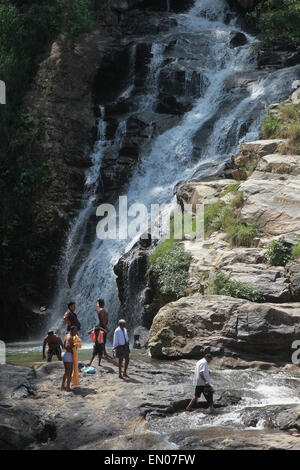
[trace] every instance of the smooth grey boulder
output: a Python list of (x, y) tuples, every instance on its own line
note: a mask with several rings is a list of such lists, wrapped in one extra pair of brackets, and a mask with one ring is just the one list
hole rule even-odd
[(216, 355), (235, 355), (252, 357), (258, 360), (270, 357), (274, 360), (289, 360), (291, 353), (291, 343), (300, 337), (300, 303), (277, 304), (267, 303), (261, 304), (230, 297), (214, 295), (203, 296), (199, 294), (192, 295), (162, 307), (154, 319), (151, 329), (148, 346), (152, 357), (163, 358), (200, 357), (205, 353), (209, 351)]

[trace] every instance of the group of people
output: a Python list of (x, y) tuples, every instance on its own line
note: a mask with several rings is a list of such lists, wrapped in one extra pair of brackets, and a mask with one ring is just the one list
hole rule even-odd
[[(71, 379), (75, 385), (78, 385), (78, 370), (77, 347), (82, 347), (78, 334), (81, 326), (76, 313), (76, 306), (74, 302), (68, 303), (68, 309), (64, 316), (64, 320), (66, 324), (66, 333), (63, 343), (59, 336), (50, 330), (44, 340), (43, 349), (43, 357), (45, 360), (45, 348), (48, 343), (48, 362), (51, 362), (53, 355), (56, 355), (58, 359), (63, 361), (64, 365), (64, 373), (61, 386), (62, 391), (71, 391), (70, 387)], [(208, 365), (212, 359), (212, 355), (208, 353), (202, 359), (198, 361), (195, 368), (194, 379), (195, 391), (194, 396), (186, 408), (186, 411), (193, 411), (193, 407), (196, 403), (197, 399), (203, 394), (209, 406), (210, 412), (214, 412), (213, 393), (215, 392), (210, 384), (210, 372)], [(106, 350), (106, 342), (108, 330), (108, 314), (104, 307), (104, 300), (99, 298), (96, 305), (96, 309), (100, 323), (88, 332), (93, 343), (93, 352), (89, 364), (91, 366), (96, 356), (98, 356), (98, 364), (100, 367), (102, 357), (111, 359)], [(114, 333), (113, 346), (114, 355), (118, 358), (119, 376), (120, 379), (128, 378), (127, 372), (130, 352), (128, 335), (125, 320), (121, 319)], [(122, 371), (123, 359), (125, 361), (123, 374)]]
[[(66, 332), (63, 343), (59, 336), (50, 330), (44, 340), (43, 347), (43, 357), (45, 360), (45, 348), (48, 343), (48, 363), (52, 360), (53, 355), (56, 355), (58, 359), (63, 361), (64, 365), (64, 374), (62, 379), (61, 390), (71, 392), (70, 385), (72, 380), (74, 385), (78, 385), (78, 367), (77, 348), (81, 346), (81, 342), (77, 332), (82, 328), (76, 313), (76, 306), (74, 302), (69, 302), (67, 311), (64, 316), (64, 320), (66, 324)], [(210, 412), (214, 412), (213, 393), (215, 392), (210, 384), (210, 372), (208, 365), (212, 360), (212, 355), (208, 353), (202, 359), (198, 361), (195, 368), (194, 379), (195, 391), (194, 396), (186, 408), (186, 411), (193, 411), (193, 407), (199, 397), (203, 394), (209, 406)], [(88, 332), (93, 343), (93, 352), (89, 364), (91, 366), (96, 356), (98, 356), (98, 365), (101, 366), (101, 360), (103, 356), (108, 359), (113, 359), (107, 354), (106, 347), (106, 342), (108, 331), (108, 314), (104, 307), (105, 304), (103, 299), (97, 298), (96, 310), (98, 315), (99, 324)], [(121, 379), (128, 378), (127, 372), (130, 352), (128, 335), (125, 320), (120, 319), (114, 333), (113, 346), (114, 356), (118, 358), (119, 378)], [(124, 366), (124, 370), (122, 373), (123, 361), (125, 361)]]
[[(63, 343), (59, 336), (52, 331), (49, 331), (43, 342), (43, 358), (46, 358), (45, 349), (48, 344), (47, 359), (49, 363), (55, 354), (59, 360), (63, 361), (64, 367), (64, 374), (62, 379), (61, 390), (71, 392), (70, 384), (72, 379), (74, 385), (78, 385), (78, 367), (77, 348), (81, 346), (81, 341), (78, 335), (81, 326), (76, 313), (76, 306), (74, 301), (68, 303), (68, 309), (64, 316), (64, 321), (66, 324), (66, 332)], [(93, 343), (93, 352), (89, 364), (91, 366), (96, 356), (98, 356), (98, 364), (100, 367), (102, 357), (112, 359), (108, 354), (106, 350), (106, 343), (108, 331), (108, 314), (104, 307), (105, 304), (103, 299), (99, 298), (97, 300), (96, 309), (98, 316), (99, 323), (88, 332)], [(114, 356), (118, 359), (119, 379), (129, 378), (127, 374), (130, 352), (129, 343), (129, 339), (126, 327), (126, 321), (121, 318), (114, 333), (113, 346)], [(124, 369), (122, 373), (123, 364), (124, 360)]]

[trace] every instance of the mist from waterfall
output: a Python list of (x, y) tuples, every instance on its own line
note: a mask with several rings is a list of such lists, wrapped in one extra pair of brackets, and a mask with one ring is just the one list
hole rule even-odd
[[(177, 19), (177, 26), (155, 38), (152, 47), (152, 60), (149, 66), (146, 90), (140, 101), (140, 112), (153, 111), (158, 96), (159, 74), (169, 53), (167, 45), (176, 40), (175, 52), (180, 58), (183, 50), (185, 64), (196, 63), (206, 84), (200, 96), (195, 98), (192, 109), (184, 114), (181, 121), (152, 140), (151, 147), (141, 154), (125, 193), (129, 206), (135, 202), (144, 204), (150, 210), (151, 204), (171, 204), (176, 184), (192, 178), (200, 163), (228, 160), (242, 142), (257, 139), (260, 124), (268, 104), (279, 100), (288, 94), (298, 71), (297, 67), (273, 71), (258, 71), (252, 52), (254, 39), (247, 35), (248, 44), (242, 47), (230, 48), (231, 33), (240, 29), (232, 21), (229, 25), (224, 23), (228, 8), (223, 0), (197, 0), (189, 12), (182, 14), (169, 13)], [(92, 155), (92, 166), (87, 170), (86, 187), (81, 210), (76, 220), (72, 224), (62, 258), (55, 301), (51, 309), (54, 313), (50, 322), (58, 327), (68, 299), (75, 300), (84, 338), (88, 329), (96, 323), (96, 298), (103, 297), (110, 316), (110, 330), (114, 329), (118, 318), (119, 300), (113, 267), (122, 255), (131, 248), (135, 240), (99, 240), (96, 236), (91, 243), (87, 254), (76, 273), (70, 286), (68, 276), (69, 270), (81, 247), (90, 216), (95, 213), (95, 202), (102, 156), (105, 149), (119, 146), (125, 131), (126, 123), (121, 123), (112, 142), (105, 140), (105, 113), (103, 109), (99, 121), (98, 139)], [(130, 328), (139, 323), (139, 311), (127, 312)], [(195, 160), (195, 138), (197, 134), (201, 144)], [(204, 132), (209, 124), (210, 132)], [(187, 82), (191, 76), (187, 71)], [(189, 93), (188, 82), (185, 90)]]

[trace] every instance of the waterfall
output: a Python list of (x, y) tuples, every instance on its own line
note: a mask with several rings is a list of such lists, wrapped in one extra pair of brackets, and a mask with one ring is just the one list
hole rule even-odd
[[(152, 59), (149, 67), (144, 93), (140, 98), (139, 112), (151, 112), (151, 120), (162, 119), (162, 115), (156, 114), (155, 107), (158, 97), (159, 76), (165, 66), (177, 66), (179, 58), (182, 70), (186, 70), (185, 81), (186, 94), (190, 95), (191, 82), (193, 75), (201, 76), (206, 85), (199, 88), (190, 108), (180, 119), (152, 139), (151, 148), (145, 147), (140, 157), (126, 190), (129, 206), (136, 202), (142, 203), (149, 208), (151, 204), (169, 204), (173, 198), (174, 187), (178, 182), (191, 179), (201, 163), (229, 159), (243, 141), (253, 140), (258, 137), (258, 130), (267, 105), (288, 96), (292, 81), (299, 75), (299, 67), (272, 71), (258, 71), (252, 52), (254, 39), (247, 35), (248, 43), (245, 47), (230, 48), (231, 32), (239, 29), (234, 22), (225, 25), (224, 20), (228, 8), (224, 0), (196, 0), (193, 8), (182, 14), (172, 14), (178, 23), (169, 31), (148, 39), (152, 44)], [(116, 326), (119, 307), (118, 295), (113, 267), (120, 257), (131, 248), (135, 240), (99, 240), (96, 236), (89, 246), (86, 254), (70, 285), (68, 281), (68, 269), (76, 257), (82, 245), (87, 224), (91, 214), (95, 214), (95, 200), (103, 151), (120, 145), (126, 123), (122, 122), (113, 142), (105, 140), (105, 121), (103, 115), (99, 121), (99, 137), (92, 156), (92, 165), (87, 174), (85, 192), (81, 211), (71, 228), (61, 263), (61, 268), (58, 278), (58, 289), (53, 307), (52, 323), (62, 317), (67, 299), (75, 300), (82, 327), (82, 336), (96, 322), (95, 306), (97, 297), (103, 297), (109, 314), (111, 331)], [(127, 312), (130, 328), (139, 323), (139, 311)]]

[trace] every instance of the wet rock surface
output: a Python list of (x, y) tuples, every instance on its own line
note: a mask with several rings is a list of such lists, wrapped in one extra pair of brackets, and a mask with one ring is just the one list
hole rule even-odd
[[(213, 385), (216, 389), (215, 395), (216, 415), (207, 415), (207, 403), (200, 398), (194, 413), (185, 412), (185, 408), (193, 394), (192, 377), (196, 361), (158, 362), (141, 355), (133, 357), (129, 370), (130, 379), (122, 381), (118, 378), (116, 362), (104, 360), (95, 375), (79, 374), (80, 384), (70, 394), (59, 390), (63, 367), (61, 363), (38, 363), (32, 367), (5, 365), (0, 366), (0, 389), (1, 393), (0, 410), (1, 417), (0, 434), (0, 449), (7, 449), (153, 449), (242, 448), (268, 448), (272, 446), (284, 448), (298, 448), (297, 440), (288, 435), (299, 428), (299, 412), (297, 389), (300, 377), (291, 378), (282, 372), (264, 373), (257, 369), (231, 370), (217, 362), (212, 367)], [(273, 390), (275, 376), (282, 398), (289, 392), (290, 405), (271, 405), (277, 387)], [(29, 383), (33, 392), (29, 396), (16, 398), (13, 393), (18, 387)], [(266, 407), (255, 407), (266, 402)], [(251, 386), (252, 378), (255, 384)]]

